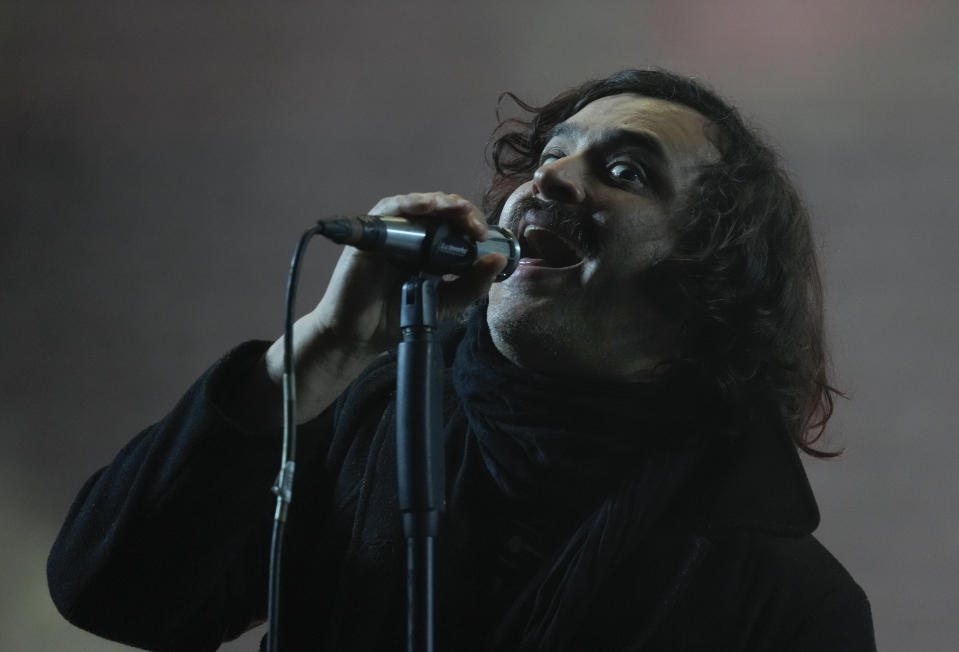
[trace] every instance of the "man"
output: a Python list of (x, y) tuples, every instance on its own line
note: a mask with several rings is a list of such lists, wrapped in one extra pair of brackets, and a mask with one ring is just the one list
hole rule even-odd
[[(440, 289), (447, 314), (467, 313), (446, 335), (445, 436), (449, 487), (437, 557), (437, 641), (439, 650), (873, 650), (874, 642), (867, 598), (836, 560), (811, 536), (819, 516), (795, 449), (825, 456), (813, 447), (832, 408), (822, 337), (821, 295), (807, 215), (773, 155), (722, 100), (691, 80), (660, 71), (626, 71), (567, 92), (537, 111), (528, 123), (507, 122), (493, 146), (494, 182), (485, 200), (490, 218), (519, 234), (524, 256), (512, 277), (492, 285), (505, 260), (491, 255)], [(202, 377), (167, 418), (142, 433), (83, 488), (49, 559), (53, 599), (68, 619), (101, 635), (158, 650), (210, 650), (263, 619), (272, 499), (268, 491), (277, 467), (282, 343), (241, 345)], [(288, 527), (283, 632), (290, 649), (361, 650), (399, 649), (403, 630), (403, 543), (395, 497), (393, 398), (395, 375), (396, 303), (404, 274), (374, 255), (347, 249), (319, 305), (295, 325), (301, 437), (296, 490)], [(477, 239), (485, 236), (484, 213), (457, 195), (426, 193), (384, 198), (370, 213), (447, 221)]]

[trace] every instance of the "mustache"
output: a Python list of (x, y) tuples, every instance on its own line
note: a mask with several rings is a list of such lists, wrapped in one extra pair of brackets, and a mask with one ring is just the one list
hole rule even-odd
[(524, 215), (531, 211), (543, 215), (547, 218), (549, 227), (569, 238), (578, 245), (587, 256), (594, 256), (598, 250), (598, 241), (594, 225), (591, 219), (576, 207), (566, 204), (547, 201), (531, 196), (526, 196), (517, 200), (509, 216), (508, 228), (519, 236), (519, 229)]

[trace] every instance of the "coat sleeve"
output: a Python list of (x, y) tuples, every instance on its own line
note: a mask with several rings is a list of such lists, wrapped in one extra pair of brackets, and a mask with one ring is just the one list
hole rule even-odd
[[(69, 621), (100, 636), (154, 650), (212, 650), (265, 618), (269, 548), (275, 498), (270, 490), (280, 462), (281, 433), (248, 432), (229, 416), (228, 400), (222, 398), (232, 381), (257, 362), (268, 344), (252, 341), (233, 350), (201, 377), (163, 420), (141, 432), (110, 463), (87, 480), (73, 504), (48, 559), (48, 581), (53, 602)], [(300, 430), (297, 485), (299, 489), (300, 460), (321, 458), (302, 449), (325, 447), (332, 429), (332, 409)], [(321, 492), (311, 491), (296, 498), (311, 502), (322, 501)]]

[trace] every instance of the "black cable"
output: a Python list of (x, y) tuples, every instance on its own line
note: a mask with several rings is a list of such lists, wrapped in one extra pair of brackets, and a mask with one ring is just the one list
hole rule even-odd
[(277, 497), (270, 551), (267, 616), (267, 652), (279, 652), (279, 619), (281, 574), (284, 530), (289, 506), (292, 500), (293, 477), (295, 468), (296, 432), (296, 399), (293, 351), (293, 328), (296, 292), (302, 255), (309, 240), (315, 235), (323, 232), (323, 224), (319, 223), (302, 234), (291, 260), (286, 291), (283, 364), (284, 429), (280, 470), (272, 490)]

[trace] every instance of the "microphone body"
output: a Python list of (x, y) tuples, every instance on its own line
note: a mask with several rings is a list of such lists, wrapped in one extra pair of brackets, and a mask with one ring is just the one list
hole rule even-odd
[(453, 230), (446, 223), (426, 224), (399, 217), (356, 216), (352, 217), (339, 217), (318, 222), (319, 232), (333, 242), (350, 245), (366, 251), (383, 252), (396, 262), (433, 274), (460, 274), (468, 270), (477, 258), (494, 253), (504, 255), (509, 262), (495, 280), (500, 281), (508, 277), (517, 267), (520, 257), (520, 246), (514, 235), (507, 229), (492, 225), (488, 227), (488, 235), (485, 241), (476, 241)]

